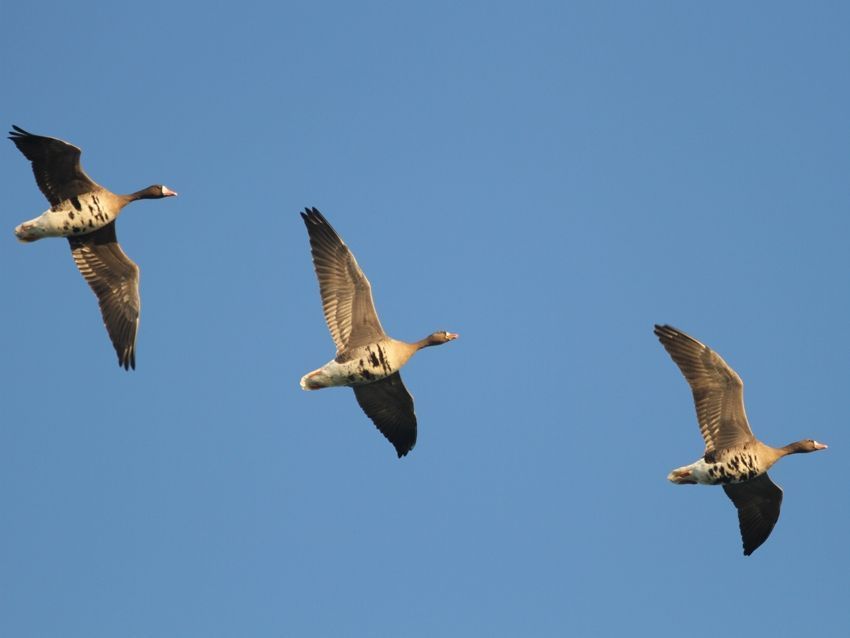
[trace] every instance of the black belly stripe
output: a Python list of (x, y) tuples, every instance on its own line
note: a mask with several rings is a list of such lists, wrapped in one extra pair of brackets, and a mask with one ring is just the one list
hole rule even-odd
[(101, 221), (108, 221), (108, 216), (102, 209), (97, 195), (92, 194), (91, 199), (94, 205), (94, 207), (97, 211)]
[(384, 350), (379, 346), (376, 348), (378, 349), (380, 364), (385, 372), (390, 373), (390, 367), (385, 354)]

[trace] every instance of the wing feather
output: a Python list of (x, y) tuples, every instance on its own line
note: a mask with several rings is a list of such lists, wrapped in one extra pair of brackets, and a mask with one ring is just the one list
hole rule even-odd
[(374, 383), (352, 386), (359, 405), (381, 432), (394, 445), (399, 458), (407, 454), (415, 445), (417, 436), (417, 421), (415, 416), (413, 399), (402, 382), (400, 374), (397, 372)]
[(14, 125), (8, 137), (32, 164), (32, 168), (37, 184), (51, 205), (55, 206), (65, 200), (100, 188), (83, 170), (80, 164), (81, 150), (76, 146), (55, 138), (34, 135)]
[(345, 350), (374, 342), (386, 336), (378, 318), (373, 302), (370, 284), (351, 252), (317, 208), (307, 209), (301, 215), (308, 230), (314, 267), (319, 283), (325, 318), (339, 354)]
[(754, 439), (746, 415), (743, 398), (743, 382), (734, 370), (714, 351), (690, 336), (670, 326), (656, 324), (654, 332), (684, 375), (692, 390), (701, 433), (705, 441), (707, 454), (722, 449), (739, 446)]
[(135, 345), (140, 315), (139, 268), (123, 251), (117, 241), (114, 221), (95, 232), (85, 235), (68, 237), (75, 264), (97, 297), (107, 331), (118, 356), (119, 365), (126, 369), (135, 368)]
[(724, 490), (735, 506), (738, 512), (739, 526), (743, 544), (744, 554), (748, 556), (766, 541), (778, 521), (783, 495), (782, 489), (774, 483), (766, 473), (746, 482), (723, 485)]

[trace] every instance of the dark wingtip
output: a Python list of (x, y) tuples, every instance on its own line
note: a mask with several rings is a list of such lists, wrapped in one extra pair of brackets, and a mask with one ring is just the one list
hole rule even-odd
[(666, 339), (671, 340), (679, 335), (688, 336), (677, 329), (667, 324), (655, 324), (653, 331), (657, 338), (663, 342)]
[(9, 136), (11, 136), (7, 138), (13, 141), (21, 137), (31, 135), (30, 133), (14, 124), (11, 125), (13, 130), (8, 132)]
[(385, 433), (384, 435), (391, 444), (392, 444), (396, 451), (399, 459), (407, 455), (411, 451), (412, 451), (416, 444), (416, 436), (410, 437), (397, 437), (396, 441), (391, 440)]
[(136, 369), (135, 354), (136, 352), (132, 351), (123, 355), (119, 354), (118, 359), (118, 363), (119, 367), (123, 367), (127, 371)]
[(313, 223), (327, 223), (326, 219), (316, 207), (305, 207), (305, 211), (300, 213), (305, 222), (309, 221)]
[(320, 232), (328, 233), (342, 243), (342, 241), (331, 224), (327, 220), (317, 208), (312, 207), (310, 208), (305, 208), (305, 211), (300, 213), (307, 227), (308, 231), (312, 236), (314, 229)]
[(766, 535), (763, 539), (746, 539), (742, 538), (743, 544), (743, 552), (744, 556), (748, 556), (752, 555), (755, 551), (765, 543), (770, 534), (769, 532), (767, 537)]

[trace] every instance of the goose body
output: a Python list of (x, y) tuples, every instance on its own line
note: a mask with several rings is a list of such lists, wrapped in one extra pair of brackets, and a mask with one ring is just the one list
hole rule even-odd
[(337, 386), (351, 386), (362, 409), (395, 448), (399, 457), (406, 455), (416, 444), (417, 424), (412, 398), (401, 380), (399, 371), (417, 351), (425, 347), (442, 344), (457, 338), (456, 334), (443, 331), (434, 333), (413, 344), (387, 337), (380, 323), (372, 300), (371, 285), (351, 252), (332, 227), (317, 209), (313, 208), (301, 213), (309, 235), (312, 257), (319, 284), (325, 318), (337, 349), (335, 358), (323, 366), (303, 376), (300, 383), (303, 390), (313, 390)]
[(46, 237), (66, 237), (91, 233), (105, 226), (114, 220), (121, 211), (112, 193), (99, 189), (60, 202), (46, 211), (40, 216), (21, 224), (15, 228), (15, 235), (21, 242), (31, 242)]
[(123, 252), (116, 238), (115, 220), (127, 204), (140, 199), (158, 199), (178, 194), (162, 185), (155, 185), (127, 195), (118, 195), (95, 183), (83, 170), (80, 164), (81, 150), (75, 146), (59, 139), (34, 135), (14, 125), (8, 137), (31, 163), (36, 182), (51, 206), (41, 215), (15, 227), (15, 236), (25, 244), (47, 237), (67, 237), (74, 262), (97, 297), (105, 326), (118, 356), (119, 365), (128, 370), (135, 367), (135, 344), (139, 321), (140, 306), (138, 266)]
[(756, 445), (746, 445), (733, 449), (724, 449), (712, 456), (708, 455), (702, 457), (690, 465), (673, 470), (668, 477), (671, 482), (683, 484), (689, 482), (706, 485), (713, 485), (745, 482), (765, 473), (773, 462), (758, 453)]
[(318, 369), (302, 377), (301, 388), (308, 390), (318, 389), (326, 387), (362, 385), (383, 379), (397, 372), (410, 358), (416, 351), (411, 344), (386, 337), (370, 344), (354, 348), (337, 357)]
[(783, 492), (769, 477), (767, 471), (783, 456), (826, 449), (826, 445), (808, 438), (776, 449), (754, 438), (747, 419), (743, 399), (743, 382), (734, 370), (714, 351), (690, 336), (670, 326), (656, 324), (654, 332), (679, 368), (692, 389), (700, 430), (705, 442), (704, 456), (691, 464), (672, 470), (667, 479), (676, 484), (721, 485), (738, 511), (739, 526), (745, 555), (749, 555), (766, 541), (778, 520)]

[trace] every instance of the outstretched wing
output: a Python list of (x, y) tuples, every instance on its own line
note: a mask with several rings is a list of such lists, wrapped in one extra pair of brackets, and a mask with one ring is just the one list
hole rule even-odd
[(752, 480), (741, 483), (729, 483), (722, 487), (737, 509), (738, 513), (740, 531), (743, 543), (744, 555), (750, 555), (760, 546), (764, 543), (771, 533), (779, 517), (783, 493), (781, 488), (773, 483), (766, 473)]
[(86, 235), (68, 237), (75, 263), (97, 297), (106, 328), (117, 354), (120, 367), (135, 369), (135, 344), (140, 314), (139, 269), (135, 263), (129, 259), (117, 243), (114, 221), (94, 232)]
[(65, 200), (101, 188), (85, 174), (80, 164), (81, 149), (59, 139), (35, 135), (13, 125), (8, 137), (32, 164), (32, 168), (37, 184), (51, 205), (55, 206)]
[(374, 342), (386, 336), (377, 316), (372, 297), (370, 283), (360, 268), (351, 252), (333, 228), (315, 207), (301, 213), (309, 234), (312, 256), (320, 288), (325, 318), (336, 346), (338, 354), (347, 349)]
[(692, 389), (700, 430), (706, 445), (706, 453), (742, 445), (754, 438), (746, 416), (743, 399), (743, 382), (731, 367), (714, 351), (688, 335), (670, 326), (656, 324), (654, 332), (679, 368)]
[(370, 384), (352, 386), (359, 405), (381, 432), (394, 446), (400, 459), (415, 446), (417, 434), (417, 422), (414, 410), (413, 400), (403, 383), (398, 372)]

